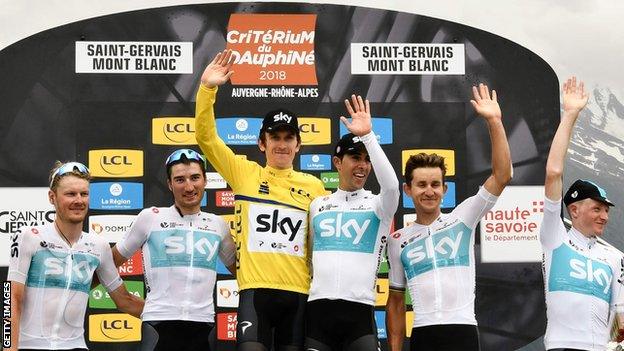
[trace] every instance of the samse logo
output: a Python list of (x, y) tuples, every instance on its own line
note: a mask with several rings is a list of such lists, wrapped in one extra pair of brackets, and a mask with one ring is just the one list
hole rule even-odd
[(101, 150), (90, 150), (88, 154), (89, 166), (92, 176), (97, 177), (139, 177), (143, 176), (143, 151), (139, 150), (109, 149)]
[(303, 117), (298, 119), (298, 124), (301, 135), (302, 145), (326, 145), (331, 143), (331, 120), (328, 118), (315, 118)]
[(141, 320), (130, 315), (118, 313), (114, 313), (112, 314), (98, 314), (89, 316), (89, 340), (96, 342), (120, 342), (141, 341)]
[(152, 121), (152, 143), (159, 145), (196, 145), (197, 143), (195, 137), (195, 122), (194, 118), (182, 117), (171, 117), (169, 118), (154, 118)]

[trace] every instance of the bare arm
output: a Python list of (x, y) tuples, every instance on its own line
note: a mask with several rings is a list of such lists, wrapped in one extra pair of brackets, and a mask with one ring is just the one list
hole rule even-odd
[(563, 173), (565, 158), (574, 125), (581, 110), (586, 106), (588, 99), (588, 94), (584, 92), (584, 83), (580, 81), (577, 87), (576, 77), (572, 77), (565, 82), (562, 89), (563, 101), (563, 113), (561, 117), (560, 123), (552, 142), (546, 166), (545, 193), (546, 197), (553, 201), (559, 201), (561, 197), (563, 185)]
[(118, 309), (123, 312), (131, 315), (139, 319), (144, 307), (144, 300), (132, 294), (127, 291), (123, 284), (113, 291), (109, 292), (110, 297), (115, 303)]
[(390, 290), (388, 300), (386, 306), (386, 325), (389, 347), (389, 351), (401, 351), (403, 346), (405, 335), (406, 335), (405, 308), (404, 296), (405, 292), (403, 291)]
[(128, 260), (128, 259), (123, 256), (119, 251), (116, 245), (112, 248), (112, 250), (113, 260), (116, 267), (119, 267)]
[(23, 302), (24, 293), (25, 289), (25, 285), (21, 283), (15, 281), (11, 281), (11, 315), (10, 319), (11, 327), (11, 347), (5, 350), (17, 350), (18, 348), (20, 329), (20, 321)]
[(492, 89), (491, 96), (488, 86), (480, 83), (478, 88), (473, 86), (473, 92), (474, 100), (470, 100), (476, 112), (486, 120), (490, 137), (492, 154), (492, 174), (484, 184), (485, 189), (490, 193), (497, 196), (501, 194), (504, 188), (512, 178), (512, 166), (509, 146), (502, 121), (502, 113), (498, 103), (496, 91)]

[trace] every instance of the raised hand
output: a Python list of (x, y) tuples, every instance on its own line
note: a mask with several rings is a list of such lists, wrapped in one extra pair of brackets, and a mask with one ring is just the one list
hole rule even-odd
[(478, 88), (473, 85), (472, 89), (474, 100), (470, 100), (476, 112), (487, 120), (494, 119), (501, 119), (502, 113), (499, 105), (497, 101), (497, 95), (495, 90), (492, 90), (491, 97), (488, 86), (482, 83), (480, 83)]
[(584, 90), (584, 83), (580, 80), (578, 86), (577, 85), (576, 77), (574, 76), (566, 81), (563, 85), (562, 91), (563, 99), (563, 108), (565, 112), (569, 112), (576, 113), (580, 112), (586, 105), (588, 101), (589, 96)]
[(218, 53), (215, 57), (205, 69), (201, 77), (201, 84), (209, 88), (221, 85), (227, 82), (230, 78), (234, 71), (231, 70), (234, 60), (231, 50), (227, 49), (222, 52)]
[(363, 100), (361, 96), (352, 95), (351, 98), (353, 106), (349, 100), (345, 98), (345, 103), (347, 110), (351, 117), (350, 123), (346, 117), (342, 116), (339, 118), (350, 132), (357, 136), (362, 136), (371, 132), (372, 128), (369, 101), (367, 100)]

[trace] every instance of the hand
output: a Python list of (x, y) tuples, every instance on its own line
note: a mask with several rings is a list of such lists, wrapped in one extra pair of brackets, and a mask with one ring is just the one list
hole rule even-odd
[(579, 113), (586, 105), (588, 101), (589, 96), (584, 90), (584, 84), (581, 80), (577, 86), (576, 78), (577, 77), (573, 76), (566, 81), (563, 85), (562, 91), (563, 99), (563, 110), (567, 112)]
[(345, 99), (345, 105), (351, 117), (351, 122), (345, 117), (341, 115), (340, 119), (347, 129), (356, 136), (362, 136), (371, 132), (372, 128), (369, 101), (367, 100), (363, 101), (361, 96), (352, 95), (351, 97), (353, 105), (353, 108), (348, 99)]
[(474, 100), (470, 100), (476, 112), (487, 120), (498, 119), (500, 120), (502, 115), (500, 107), (497, 101), (497, 95), (495, 90), (492, 90), (491, 97), (488, 86), (482, 83), (480, 83), (478, 88), (473, 85), (472, 89)]
[(618, 333), (616, 337), (616, 341), (619, 343), (623, 341), (624, 341), (624, 330), (623, 328), (619, 328), (621, 329), (618, 329)]
[(201, 84), (209, 88), (212, 88), (226, 83), (234, 72), (231, 68), (234, 62), (231, 50), (227, 49), (222, 52), (218, 53), (209, 65), (205, 69), (201, 77)]

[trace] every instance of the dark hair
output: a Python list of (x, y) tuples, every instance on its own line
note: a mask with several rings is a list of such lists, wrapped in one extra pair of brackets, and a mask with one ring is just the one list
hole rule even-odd
[(202, 177), (206, 178), (205, 177), (206, 169), (205, 163), (192, 159), (188, 159), (186, 156), (182, 155), (182, 156), (179, 160), (172, 162), (168, 165), (166, 169), (167, 173), (167, 180), (171, 180), (171, 169), (174, 165), (182, 163), (186, 165), (190, 165), (191, 163), (195, 163), (199, 164), (202, 172)]
[(57, 159), (54, 164), (49, 173), (49, 179), (50, 189), (55, 192), (61, 179), (67, 176), (71, 175), (90, 182), (92, 178), (89, 173), (82, 173), (75, 169), (70, 172), (64, 173), (65, 174), (55, 176), (54, 179), (52, 178), (55, 172), (67, 162), (62, 162)]
[(440, 168), (442, 172), (442, 182), (444, 185), (444, 179), (446, 172), (446, 167), (444, 161), (444, 157), (438, 155), (434, 153), (432, 154), (420, 153), (415, 155), (411, 155), (407, 161), (405, 166), (405, 170), (404, 177), (406, 182), (409, 187), (413, 178), (413, 170), (419, 168)]

